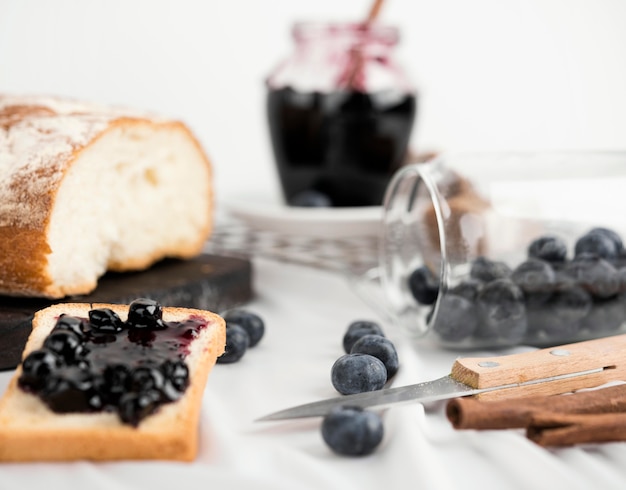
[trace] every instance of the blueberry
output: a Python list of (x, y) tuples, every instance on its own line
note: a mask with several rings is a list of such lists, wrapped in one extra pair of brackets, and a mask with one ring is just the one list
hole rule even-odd
[(619, 283), (619, 292), (622, 293), (626, 292), (626, 267), (622, 267), (617, 270), (618, 279)]
[(566, 339), (574, 336), (581, 329), (581, 322), (588, 314), (592, 305), (592, 298), (586, 290), (574, 284), (570, 284), (562, 287), (558, 290), (543, 304), (528, 308), (528, 316), (529, 330), (536, 332), (543, 331), (551, 340)]
[(305, 190), (293, 196), (289, 199), (289, 205), (297, 207), (332, 207), (332, 201), (329, 196), (319, 191), (313, 190)]
[(617, 298), (611, 298), (603, 300), (595, 300), (592, 305), (588, 315), (583, 318), (580, 327), (585, 328), (594, 333), (608, 333), (619, 329), (625, 319), (625, 314), (622, 302)]
[(382, 336), (373, 334), (368, 334), (360, 338), (353, 346), (350, 353), (369, 354), (381, 360), (385, 366), (387, 373), (387, 380), (391, 379), (397, 372), (399, 368), (399, 360), (396, 348), (390, 340)]
[(138, 393), (127, 393), (123, 395), (119, 402), (118, 409), (118, 414), (122, 422), (137, 427), (142, 420), (156, 411), (160, 403), (160, 394), (155, 391), (149, 391)]
[(86, 329), (86, 325), (82, 319), (65, 314), (61, 314), (58, 318), (54, 328), (54, 330), (67, 330), (75, 333), (78, 337), (82, 339), (84, 335)]
[(555, 272), (549, 262), (540, 259), (530, 258), (517, 266), (513, 271), (511, 275), (511, 280), (522, 290), (526, 297), (532, 297), (532, 302), (544, 302), (549, 298), (553, 291), (555, 286), (556, 278)]
[(436, 300), (439, 293), (440, 284), (438, 279), (429, 268), (425, 266), (422, 266), (415, 269), (408, 277), (408, 283), (409, 289), (417, 302), (421, 304), (428, 305), (433, 304)]
[(619, 254), (624, 251), (624, 247), (622, 239), (620, 235), (615, 231), (611, 229), (602, 227), (595, 227), (587, 233), (592, 234), (596, 233), (599, 234), (604, 235), (612, 240), (614, 243)]
[(154, 366), (139, 366), (132, 370), (127, 382), (128, 390), (136, 393), (152, 391), (162, 392), (165, 381), (164, 376), (160, 369)]
[(575, 248), (575, 257), (584, 254), (593, 254), (601, 258), (611, 260), (617, 258), (620, 251), (621, 239), (617, 238), (619, 243), (609, 230), (596, 228), (583, 235), (576, 241)]
[(465, 297), (455, 294), (449, 293), (444, 295), (440, 302), (438, 314), (434, 321), (432, 328), (440, 337), (443, 341), (458, 342), (469, 337), (474, 333), (478, 324), (478, 315), (475, 303)]
[(140, 298), (135, 300), (130, 304), (129, 309), (127, 322), (130, 327), (138, 329), (162, 329), (166, 326), (163, 324), (162, 317), (163, 312), (160, 304), (153, 300), (145, 298)]
[(163, 373), (165, 378), (165, 383), (162, 391), (167, 400), (175, 401), (180, 398), (189, 384), (189, 370), (186, 364), (182, 360), (174, 361), (167, 360), (161, 367)]
[(615, 295), (619, 292), (620, 286), (620, 279), (616, 269), (612, 264), (596, 255), (587, 253), (584, 253), (577, 256), (567, 264), (564, 273), (571, 278), (588, 291), (594, 296), (600, 298), (607, 298)]
[(60, 369), (48, 379), (45, 389), (41, 393), (42, 401), (53, 411), (58, 413), (79, 412), (94, 411), (99, 410), (103, 407), (103, 402), (100, 394), (97, 388), (98, 384), (93, 375), (87, 371), (74, 366), (68, 366)]
[(350, 353), (354, 343), (360, 339), (363, 335), (374, 334), (379, 335), (384, 337), (385, 335), (381, 326), (377, 322), (366, 320), (358, 320), (351, 323), (348, 327), (343, 338), (343, 348), (346, 353)]
[(547, 303), (546, 308), (552, 310), (560, 321), (567, 323), (576, 323), (586, 316), (589, 312), (593, 301), (592, 298), (586, 290), (574, 284), (565, 286), (557, 290)]
[(227, 325), (234, 324), (238, 324), (246, 330), (249, 336), (249, 347), (253, 347), (258, 344), (265, 332), (265, 326), (264, 322), (259, 315), (243, 309), (234, 309), (236, 310), (231, 310), (225, 313), (223, 317), (227, 324)]
[(384, 431), (382, 420), (379, 415), (373, 412), (364, 410), (359, 407), (347, 407), (336, 407), (323, 417), (321, 429), (322, 437), (326, 444), (337, 454), (351, 456), (359, 456), (371, 454), (376, 449), (383, 439)]
[(611, 262), (617, 269), (626, 268), (626, 250), (623, 249), (615, 259), (611, 260)]
[(480, 291), (484, 285), (483, 281), (471, 277), (462, 280), (459, 284), (449, 289), (448, 293), (453, 295), (460, 296), (470, 301), (475, 301)]
[(382, 388), (387, 380), (387, 372), (384, 363), (379, 359), (373, 356), (366, 354), (358, 354), (346, 354), (337, 359), (333, 365), (331, 371), (331, 381), (336, 390), (342, 394), (351, 394), (374, 391)]
[(543, 236), (532, 241), (527, 250), (529, 258), (534, 258), (546, 261), (552, 263), (561, 263), (565, 262), (567, 255), (567, 246), (561, 238), (554, 236)]
[(97, 332), (106, 333), (117, 333), (122, 331), (124, 327), (124, 323), (118, 315), (112, 310), (108, 308), (103, 308), (99, 309), (93, 309), (88, 312), (89, 321), (92, 326)]
[(131, 371), (125, 364), (114, 364), (106, 367), (103, 373), (103, 380), (101, 390), (106, 402), (115, 405), (117, 404), (121, 396), (127, 391), (127, 387), (130, 383), (130, 379)]
[(528, 292), (524, 293), (524, 298), (527, 309), (535, 309), (543, 307), (550, 299), (554, 293), (558, 289), (555, 285), (555, 289), (551, 292), (540, 293), (530, 293)]
[(525, 334), (527, 329), (526, 311), (523, 293), (519, 287), (509, 279), (499, 279), (486, 284), (478, 296), (477, 303), (480, 318), (475, 335), (480, 338), (494, 340), (501, 339), (507, 342), (519, 342)]
[(77, 362), (86, 353), (80, 337), (70, 330), (53, 330), (44, 341), (43, 346), (59, 355), (65, 362), (69, 364)]
[(226, 340), (225, 351), (221, 356), (217, 358), (217, 363), (223, 364), (236, 362), (240, 360), (248, 349), (250, 341), (250, 338), (246, 330), (238, 324), (229, 324), (226, 329)]
[(499, 261), (494, 261), (482, 256), (475, 259), (472, 263), (470, 270), (470, 277), (486, 282), (509, 277), (512, 271), (506, 263)]
[(24, 360), (22, 364), (22, 372), (18, 380), (19, 386), (28, 391), (37, 392), (44, 388), (46, 379), (50, 374), (54, 372), (63, 365), (63, 360), (58, 354), (48, 349), (43, 348), (31, 352)]

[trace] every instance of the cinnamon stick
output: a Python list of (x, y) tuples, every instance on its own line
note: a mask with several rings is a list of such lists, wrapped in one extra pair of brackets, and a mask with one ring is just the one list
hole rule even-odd
[(626, 413), (576, 414), (567, 414), (551, 412), (540, 412), (533, 415), (530, 420), (526, 432), (527, 438), (544, 447), (553, 446), (572, 446), (576, 444), (626, 441)]
[[(549, 413), (564, 416), (568, 414), (613, 414), (624, 411), (626, 418), (626, 383), (594, 390), (582, 391), (571, 394), (548, 396), (538, 396), (495, 401), (482, 401), (471, 398), (458, 398), (450, 400), (446, 407), (446, 414), (449, 420), (456, 429), (497, 429), (520, 428), (528, 427), (531, 422), (540, 413)], [(626, 435), (626, 419), (624, 419), (625, 432)]]

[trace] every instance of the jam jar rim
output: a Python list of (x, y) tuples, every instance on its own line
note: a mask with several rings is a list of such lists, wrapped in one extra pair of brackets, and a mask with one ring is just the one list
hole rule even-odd
[(322, 36), (329, 36), (332, 38), (336, 38), (340, 36), (353, 36), (356, 42), (361, 40), (390, 45), (396, 45), (400, 40), (400, 31), (398, 27), (393, 25), (374, 23), (330, 21), (326, 22), (322, 21), (300, 21), (293, 24), (291, 32), (293, 38), (298, 42), (302, 42), (310, 40), (317, 39)]

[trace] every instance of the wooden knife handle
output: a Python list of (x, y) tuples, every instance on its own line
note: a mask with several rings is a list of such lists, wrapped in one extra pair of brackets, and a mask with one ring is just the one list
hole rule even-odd
[[(530, 352), (511, 355), (479, 358), (465, 358), (457, 359), (452, 368), (451, 377), (474, 388), (487, 388), (514, 384), (530, 383), (486, 392), (475, 396), (481, 399), (499, 399), (533, 395), (547, 395), (565, 393), (584, 388), (595, 387), (614, 380), (626, 381), (626, 334), (548, 348)], [(532, 382), (540, 379), (571, 374), (591, 370), (600, 370), (594, 373), (536, 383)]]

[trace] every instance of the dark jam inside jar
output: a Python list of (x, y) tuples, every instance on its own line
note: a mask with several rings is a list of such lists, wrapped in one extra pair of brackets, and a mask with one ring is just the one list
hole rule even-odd
[(300, 22), (293, 25), (294, 50), (267, 78), (267, 112), (269, 131), (277, 170), (286, 203), (293, 206), (381, 206), (390, 177), (404, 162), (417, 110), (417, 93), (404, 69), (395, 58), (395, 49), (399, 42), (399, 31), (396, 27), (377, 23), (338, 23)]
[(270, 133), (279, 176), (285, 197), (289, 204), (294, 204), (304, 191), (315, 191), (329, 198), (331, 206), (377, 206), (382, 204), (386, 188), (391, 176), (403, 163), (416, 112), (416, 98), (414, 94), (389, 91), (370, 93), (353, 90), (343, 90), (329, 93), (313, 92), (301, 92), (288, 87), (269, 91), (267, 104)]
[[(161, 318), (161, 308), (154, 301), (141, 299), (131, 304), (130, 311), (140, 311), (143, 316), (123, 322), (109, 309), (90, 310), (90, 319), (61, 315), (41, 348), (30, 353), (24, 360), (18, 384), (23, 390), (35, 394), (53, 411), (58, 413), (107, 411), (117, 413), (123, 423), (135, 426), (143, 419), (154, 412), (163, 404), (179, 400), (189, 384), (189, 370), (184, 360), (190, 352), (190, 345), (208, 324), (201, 316), (191, 316), (182, 321), (164, 322)], [(112, 320), (103, 321), (103, 313)], [(145, 313), (147, 304), (150, 315)]]

